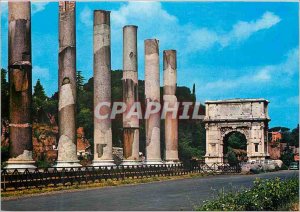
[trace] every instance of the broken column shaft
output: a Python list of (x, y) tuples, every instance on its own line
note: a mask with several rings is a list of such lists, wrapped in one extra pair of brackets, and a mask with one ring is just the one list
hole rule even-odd
[(9, 24), (8, 37), (8, 52), (10, 99), (10, 108), (9, 112), (10, 124), (10, 158), (7, 163), (8, 164), (6, 168), (35, 168), (33, 159), (32, 158), (32, 118), (31, 114), (32, 102), (32, 75), (31, 52), (31, 6), (30, 1), (22, 2), (8, 2), (8, 20)]
[(123, 29), (123, 85), (123, 100), (126, 105), (126, 110), (123, 114), (123, 152), (124, 158), (123, 165), (139, 165), (139, 116), (127, 116), (132, 106), (134, 108), (134, 103), (138, 101), (138, 83), (137, 60), (137, 26), (125, 26)]
[[(145, 95), (146, 107), (150, 106), (152, 102), (160, 104), (160, 85), (159, 62), (159, 41), (155, 39), (149, 39), (145, 41)], [(160, 112), (158, 112), (150, 115), (149, 119), (146, 119), (146, 164), (157, 164), (161, 163), (160, 140)]]
[(76, 40), (75, 17), (75, 2), (59, 2), (59, 80), (58, 84), (59, 96), (59, 106), (58, 110), (59, 128), (58, 157), (56, 167), (67, 167), (80, 166), (76, 150), (76, 117), (75, 119), (76, 107)]
[[(168, 104), (168, 108), (176, 108), (177, 103), (176, 92), (177, 69), (177, 65), (176, 50), (167, 50), (163, 52), (163, 58), (164, 80), (164, 97), (163, 95), (164, 104)], [(175, 118), (172, 112), (167, 112), (165, 119), (165, 133), (166, 161), (173, 163), (179, 161), (178, 154), (178, 125), (177, 114)]]
[(112, 152), (112, 135), (110, 114), (111, 110), (110, 105), (111, 107), (111, 49), (110, 26), (110, 11), (98, 10), (94, 10), (94, 39), (93, 43), (94, 53), (94, 155), (93, 166), (107, 166), (114, 165), (113, 161)]

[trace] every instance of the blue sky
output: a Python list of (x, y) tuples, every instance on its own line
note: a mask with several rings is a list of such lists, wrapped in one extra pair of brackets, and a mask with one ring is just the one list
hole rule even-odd
[[(92, 21), (93, 9), (100, 9), (111, 10), (112, 54), (112, 69), (122, 69), (122, 26), (129, 24), (138, 25), (138, 59), (139, 79), (144, 79), (144, 49), (143, 40), (149, 38), (156, 38), (160, 40), (160, 57), (164, 49), (176, 49), (178, 56), (178, 85), (190, 87), (195, 83), (198, 101), (233, 98), (264, 98), (270, 100), (269, 111), (271, 119), (270, 126), (285, 126), (294, 129), (299, 122), (299, 64), (298, 3), (254, 3), (232, 2), (214, 3), (192, 2), (187, 3), (177, 2), (88, 2), (79, 2), (76, 9), (77, 51), (77, 69), (82, 71), (85, 78), (89, 79), (93, 74), (92, 63), (93, 53), (92, 49), (93, 41), (92, 35), (93, 31)], [(58, 2), (49, 3), (32, 3), (32, 31), (33, 85), (39, 77), (44, 86), (47, 94), (51, 95), (57, 90), (58, 66)], [(7, 3), (1, 2), (1, 67), (7, 68)], [(162, 59), (161, 61), (161, 85), (162, 83)]]

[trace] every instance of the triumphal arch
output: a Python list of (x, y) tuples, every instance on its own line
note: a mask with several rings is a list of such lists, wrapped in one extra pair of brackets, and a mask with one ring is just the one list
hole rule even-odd
[(230, 133), (235, 132), (239, 132), (243, 134), (247, 141), (247, 156), (249, 161), (263, 161), (267, 155), (267, 141), (268, 123), (270, 119), (268, 115), (268, 101), (264, 99), (232, 99), (228, 100), (205, 101), (206, 109), (206, 114), (204, 119), (206, 131), (206, 150), (205, 161), (207, 164), (220, 163), (224, 163), (223, 148), (225, 137)]

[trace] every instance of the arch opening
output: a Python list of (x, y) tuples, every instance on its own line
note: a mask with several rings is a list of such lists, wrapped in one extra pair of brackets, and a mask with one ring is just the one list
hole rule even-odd
[(247, 140), (246, 136), (242, 133), (238, 131), (232, 131), (225, 135), (223, 139), (223, 161), (226, 163), (233, 164), (231, 165), (236, 164), (240, 162), (246, 161), (248, 160), (247, 155)]

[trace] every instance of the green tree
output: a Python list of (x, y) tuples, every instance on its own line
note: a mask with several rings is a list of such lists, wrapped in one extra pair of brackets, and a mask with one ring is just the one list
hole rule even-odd
[(295, 133), (293, 133), (289, 131), (287, 132), (282, 133), (282, 137), (281, 142), (287, 143), (288, 146), (299, 146), (299, 140), (295, 140), (297, 139), (297, 133), (293, 132)]
[(286, 166), (287, 166), (291, 165), (289, 164), (294, 161), (294, 154), (293, 154), (291, 149), (288, 147), (281, 155), (280, 159), (281, 159)]
[[(205, 153), (205, 132), (204, 123), (199, 120), (179, 120), (179, 132), (178, 136), (179, 140), (179, 156), (182, 161), (189, 161), (192, 157), (201, 158)], [(94, 130), (93, 121), (93, 93), (94, 87), (93, 82), (93, 78), (90, 78), (86, 83), (81, 71), (78, 71), (76, 75), (77, 93), (76, 112), (76, 122), (78, 127), (84, 127), (86, 137), (93, 145), (93, 128)], [(38, 122), (41, 122), (40, 117), (47, 117), (48, 114), (54, 115), (57, 121), (57, 117), (58, 93), (53, 94), (50, 98), (47, 97), (40, 81), (38, 81), (34, 89), (34, 110), (35, 116)], [(123, 73), (121, 70), (111, 71), (112, 87), (111, 86), (112, 96), (112, 102), (118, 101), (122, 101), (123, 97), (122, 78)], [(112, 132), (113, 146), (122, 147), (123, 133), (122, 116), (120, 113), (112, 122)], [(182, 87), (177, 87), (176, 94), (179, 102), (187, 101), (192, 103), (194, 100), (194, 96), (190, 89), (184, 86)], [(140, 119), (140, 151), (145, 154), (145, 149), (146, 147), (145, 142), (146, 138), (145, 133), (145, 119)], [(145, 94), (144, 81), (139, 79), (138, 96), (139, 102), (141, 102), (142, 110), (145, 110)], [(164, 120), (161, 121), (161, 148), (163, 154), (164, 152)], [(205, 108), (202, 104), (199, 110), (200, 114), (204, 114)], [(41, 111), (39, 116), (36, 111)], [(161, 92), (164, 90), (161, 87)], [(162, 95), (161, 96), (161, 102), (162, 100)]]
[(8, 119), (9, 115), (9, 84), (7, 80), (7, 72), (6, 70), (2, 68), (1, 71), (1, 115), (2, 119)]
[(235, 149), (244, 149), (244, 151), (247, 147), (247, 142), (246, 138), (243, 134), (236, 132), (230, 135), (232, 136), (229, 136), (228, 141), (228, 146), (229, 146)]
[(81, 109), (81, 105), (82, 105), (84, 104), (80, 104), (80, 100), (81, 101), (84, 94), (84, 82), (85, 80), (83, 76), (82, 77), (82, 73), (81, 71), (77, 71), (76, 74), (76, 85), (77, 103), (76, 102), (77, 113), (79, 113)]
[[(123, 86), (122, 82), (123, 72), (120, 70), (114, 70), (116, 71), (112, 71), (112, 80), (111, 84), (112, 86), (111, 88), (112, 102), (116, 102), (123, 101)], [(122, 147), (123, 142), (123, 129), (122, 114), (117, 114), (115, 118), (115, 119), (112, 120), (112, 129), (113, 133), (112, 135), (113, 145), (117, 147)]]
[(277, 127), (270, 128), (269, 131), (270, 132), (286, 132), (290, 130), (289, 128), (277, 126)]
[(84, 83), (85, 79), (82, 75), (82, 71), (77, 71), (76, 74), (76, 88), (81, 91), (83, 90)]
[(40, 79), (38, 79), (35, 86), (34, 85), (34, 90), (32, 98), (33, 116), (34, 121), (40, 123), (45, 123), (47, 119), (47, 117), (44, 110), (47, 103), (48, 98), (45, 93), (45, 91), (40, 81)]
[(236, 165), (239, 161), (237, 157), (235, 151), (234, 153), (233, 148), (229, 147), (228, 149), (227, 158), (229, 164), (232, 165)]
[(192, 92), (193, 102), (196, 102), (196, 98), (195, 89), (195, 84), (194, 82)]
[(36, 85), (34, 86), (34, 90), (33, 97), (38, 99), (42, 101), (46, 101), (47, 99), (47, 95), (46, 97), (45, 91), (42, 85), (41, 84), (40, 79), (38, 79)]
[(76, 87), (77, 99), (76, 99), (77, 101), (76, 105), (77, 111), (77, 113), (79, 113), (82, 107), (83, 105), (84, 107), (84, 103), (81, 103), (82, 99), (85, 94), (84, 89), (84, 77), (82, 75), (81, 71), (77, 71), (76, 74)]
[[(58, 120), (58, 92), (55, 92), (50, 98), (49, 97), (45, 103), (44, 110), (44, 111), (48, 118), (51, 124), (56, 125), (57, 125), (56, 120)], [(54, 120), (52, 119), (53, 117), (54, 119)]]
[(223, 143), (224, 143), (223, 148), (223, 152), (225, 155), (228, 151), (229, 153), (229, 149), (239, 149), (246, 150), (247, 146), (247, 142), (246, 138), (242, 133), (238, 132), (233, 132), (225, 136)]
[(294, 146), (299, 147), (299, 123), (296, 128), (292, 130), (291, 135), (293, 141), (292, 144)]
[(246, 137), (241, 133), (236, 131), (231, 133), (230, 133), (225, 136), (223, 142), (223, 154), (225, 159), (227, 158), (228, 163), (231, 164), (235, 164), (240, 160), (245, 160), (246, 158), (246, 151), (242, 151), (247, 149), (247, 142)]
[(86, 138), (92, 138), (93, 136), (93, 115), (92, 111), (88, 108), (82, 108), (78, 114), (77, 115), (77, 123), (79, 127), (83, 127), (85, 131), (85, 134)]

